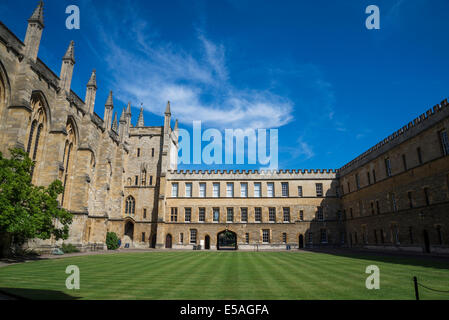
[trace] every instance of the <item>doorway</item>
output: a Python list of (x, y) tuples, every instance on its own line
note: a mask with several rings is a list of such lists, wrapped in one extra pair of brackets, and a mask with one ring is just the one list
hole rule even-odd
[(299, 244), (298, 248), (300, 249), (304, 248), (304, 238), (302, 234), (300, 234), (299, 237)]
[(133, 240), (134, 228), (134, 224), (130, 221), (129, 221), (125, 224), (125, 228), (124, 235), (129, 237), (132, 242)]
[(165, 248), (172, 248), (172, 238), (171, 234), (167, 234), (166, 237)]
[(228, 230), (224, 230), (224, 231), (218, 233), (217, 236), (217, 250), (237, 250), (237, 237), (236, 233)]
[(211, 236), (207, 235), (205, 237), (205, 249), (208, 250), (210, 249), (210, 237)]

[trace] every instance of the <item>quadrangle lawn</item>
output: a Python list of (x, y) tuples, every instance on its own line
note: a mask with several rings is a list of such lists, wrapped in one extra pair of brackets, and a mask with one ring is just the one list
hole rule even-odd
[[(439, 290), (449, 290), (449, 260), (434, 261), (405, 257), (380, 256), (371, 254), (355, 255), (338, 255), (309, 252), (215, 252), (191, 251), (187, 252), (173, 251), (169, 252), (151, 252), (90, 255), (36, 261), (0, 267), (0, 290), (35, 299), (209, 299), (253, 299), (257, 300), (272, 299), (288, 300), (296, 299), (414, 299), (414, 294), (412, 277), (417, 276), (419, 281), (425, 285)], [(365, 286), (366, 279), (369, 275), (364, 272), (368, 265), (377, 265), (380, 270), (380, 290), (368, 290)], [(78, 265), (80, 272), (80, 290), (68, 290), (65, 285), (68, 276), (65, 272), (67, 265)], [(420, 299), (449, 299), (449, 293), (438, 293), (420, 288)]]

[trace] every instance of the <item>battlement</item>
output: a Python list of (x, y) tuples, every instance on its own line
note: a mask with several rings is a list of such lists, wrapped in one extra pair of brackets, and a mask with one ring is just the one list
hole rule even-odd
[(263, 169), (261, 170), (168, 170), (167, 177), (170, 180), (183, 179), (209, 179), (207, 180), (231, 179), (242, 180), (251, 179), (255, 180), (260, 179), (336, 179), (338, 176), (338, 169), (293, 169), (277, 170)]
[(436, 105), (432, 108), (427, 110), (427, 111), (387, 137), (351, 161), (340, 168), (340, 171), (342, 175), (346, 174), (389, 150), (402, 142), (415, 136), (422, 131), (427, 129), (449, 115), (449, 104), (446, 98), (441, 103)]

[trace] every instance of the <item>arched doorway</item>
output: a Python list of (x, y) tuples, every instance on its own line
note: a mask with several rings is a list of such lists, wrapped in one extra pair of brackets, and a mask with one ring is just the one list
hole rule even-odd
[(426, 253), (430, 253), (430, 243), (429, 236), (427, 230), (423, 230), (423, 236), (424, 244), (424, 248)]
[(226, 230), (219, 232), (217, 235), (217, 250), (237, 250), (237, 234), (234, 232), (227, 230)]
[(300, 234), (299, 237), (299, 249), (304, 248), (304, 238), (302, 234)]
[(133, 241), (134, 228), (134, 224), (130, 221), (127, 221), (125, 225), (125, 230), (124, 235), (128, 237), (129, 237), (130, 240)]
[(205, 249), (208, 250), (210, 249), (210, 237), (211, 236), (207, 235), (205, 237)]
[(172, 248), (172, 238), (171, 234), (168, 234), (166, 235), (165, 248)]

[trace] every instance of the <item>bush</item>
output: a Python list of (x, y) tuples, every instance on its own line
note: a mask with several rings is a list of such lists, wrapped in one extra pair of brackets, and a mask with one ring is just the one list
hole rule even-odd
[(63, 243), (61, 247), (61, 250), (65, 253), (70, 253), (79, 252), (79, 251), (74, 245), (70, 244), (65, 244)]
[(106, 243), (108, 250), (115, 250), (119, 247), (118, 242), (119, 240), (117, 234), (113, 232), (108, 232), (106, 236)]

